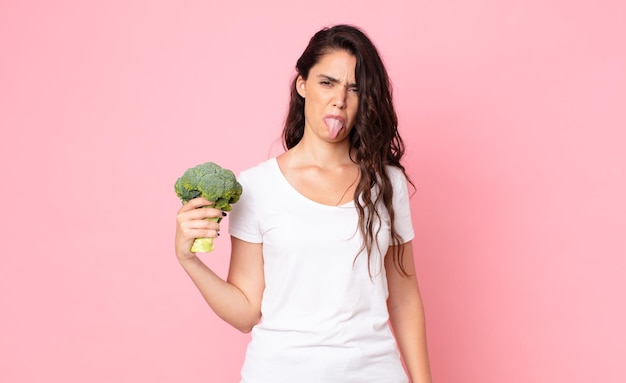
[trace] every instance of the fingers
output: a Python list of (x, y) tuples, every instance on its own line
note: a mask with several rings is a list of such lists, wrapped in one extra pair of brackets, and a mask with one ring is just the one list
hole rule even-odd
[(182, 228), (181, 233), (184, 237), (184, 238), (193, 240), (197, 238), (215, 238), (219, 236), (219, 229), (199, 228)]
[(214, 238), (219, 236), (220, 227), (219, 221), (225, 214), (221, 210), (210, 207), (215, 204), (203, 198), (197, 198), (189, 201), (180, 208), (177, 215), (176, 242), (177, 255), (181, 258), (187, 258), (192, 254), (189, 250), (194, 239), (199, 238)]
[(192, 210), (186, 211), (181, 211), (178, 213), (178, 217), (187, 220), (202, 220), (211, 219), (222, 218), (222, 214), (221, 210), (213, 208), (208, 207), (206, 208), (197, 208)]
[[(222, 212), (218, 209), (206, 208), (199, 208), (191, 211), (183, 212), (179, 213), (177, 217), (177, 223), (180, 230), (187, 236), (191, 236), (190, 230), (199, 230), (219, 232), (220, 227), (219, 220), (222, 216)], [(195, 236), (199, 238), (203, 236)]]
[(185, 230), (207, 230), (219, 232), (220, 228), (219, 223), (212, 220), (202, 219), (193, 219), (191, 220), (185, 220), (180, 223), (181, 227)]
[(214, 202), (209, 201), (203, 198), (197, 198), (191, 200), (186, 203), (179, 209), (178, 214), (179, 216), (183, 215), (191, 219), (221, 218), (224, 214), (221, 210), (210, 207), (214, 205)]
[(192, 210), (195, 209), (202, 207), (208, 207), (214, 205), (214, 202), (209, 201), (203, 198), (199, 197), (191, 200), (184, 204), (179, 211), (179, 212)]

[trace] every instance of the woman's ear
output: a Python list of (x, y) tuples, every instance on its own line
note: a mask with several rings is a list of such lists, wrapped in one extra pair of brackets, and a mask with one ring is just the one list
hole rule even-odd
[(302, 98), (306, 98), (306, 87), (305, 83), (306, 81), (301, 77), (303, 76), (299, 75), (296, 80), (296, 90), (298, 93)]

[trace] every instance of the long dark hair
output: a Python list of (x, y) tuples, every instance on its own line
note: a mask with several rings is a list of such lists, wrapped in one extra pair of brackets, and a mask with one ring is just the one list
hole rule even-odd
[(391, 84), (386, 69), (376, 48), (368, 36), (358, 28), (348, 25), (337, 25), (319, 31), (311, 38), (308, 45), (297, 62), (296, 69), (297, 73), (291, 86), (289, 107), (283, 131), (283, 145), (287, 150), (293, 147), (303, 138), (305, 121), (304, 110), (304, 99), (296, 91), (296, 82), (299, 75), (306, 80), (312, 67), (319, 62), (322, 56), (335, 51), (345, 51), (356, 57), (355, 75), (358, 88), (358, 109), (355, 123), (350, 133), (350, 143), (355, 153), (353, 159), (360, 169), (361, 177), (353, 195), (359, 218), (359, 229), (364, 239), (363, 247), (370, 258), (372, 247), (376, 245), (376, 224), (382, 220), (376, 207), (381, 201), (388, 211), (391, 227), (391, 244), (396, 249), (393, 253), (394, 263), (402, 275), (408, 276), (402, 261), (403, 255), (400, 237), (396, 231), (394, 221), (395, 215), (392, 202), (393, 190), (391, 182), (386, 166), (390, 165), (400, 169), (407, 176), (404, 168), (400, 161), (406, 150), (397, 129), (398, 119), (393, 105)]

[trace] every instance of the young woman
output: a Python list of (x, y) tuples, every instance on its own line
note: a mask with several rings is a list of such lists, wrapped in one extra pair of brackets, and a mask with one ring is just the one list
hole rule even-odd
[(205, 220), (222, 214), (218, 209), (202, 208), (211, 204), (202, 198), (190, 201), (177, 212), (176, 253), (179, 261), (211, 307), (222, 319), (244, 332), (253, 331), (242, 372), (242, 383), (370, 382), (374, 383), (431, 382), (426, 342), (423, 307), (414, 270), (412, 243), (413, 234), (406, 174), (400, 161), (404, 153), (404, 145), (398, 131), (388, 75), (375, 46), (361, 30), (346, 24), (320, 30), (314, 35), (296, 65), (297, 74), (292, 84), (290, 106), (283, 133), (286, 152), (241, 173), (239, 179), (244, 191), (231, 213), (229, 230), (232, 242), (231, 261), (227, 281), (222, 280), (189, 250), (195, 237), (217, 237), (219, 224)]

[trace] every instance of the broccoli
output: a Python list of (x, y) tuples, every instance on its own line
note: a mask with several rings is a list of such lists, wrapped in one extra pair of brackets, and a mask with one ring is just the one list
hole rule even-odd
[[(221, 167), (213, 162), (209, 162), (187, 169), (184, 173), (175, 183), (175, 192), (184, 204), (195, 197), (202, 197), (214, 203), (213, 207), (224, 211), (228, 211), (232, 210), (231, 204), (236, 203), (240, 198), (242, 191), (242, 186), (238, 183), (234, 174), (232, 171)], [(191, 249), (192, 252), (209, 252), (214, 249), (213, 238), (196, 238)], [(220, 222), (221, 217), (209, 219), (215, 222)]]

